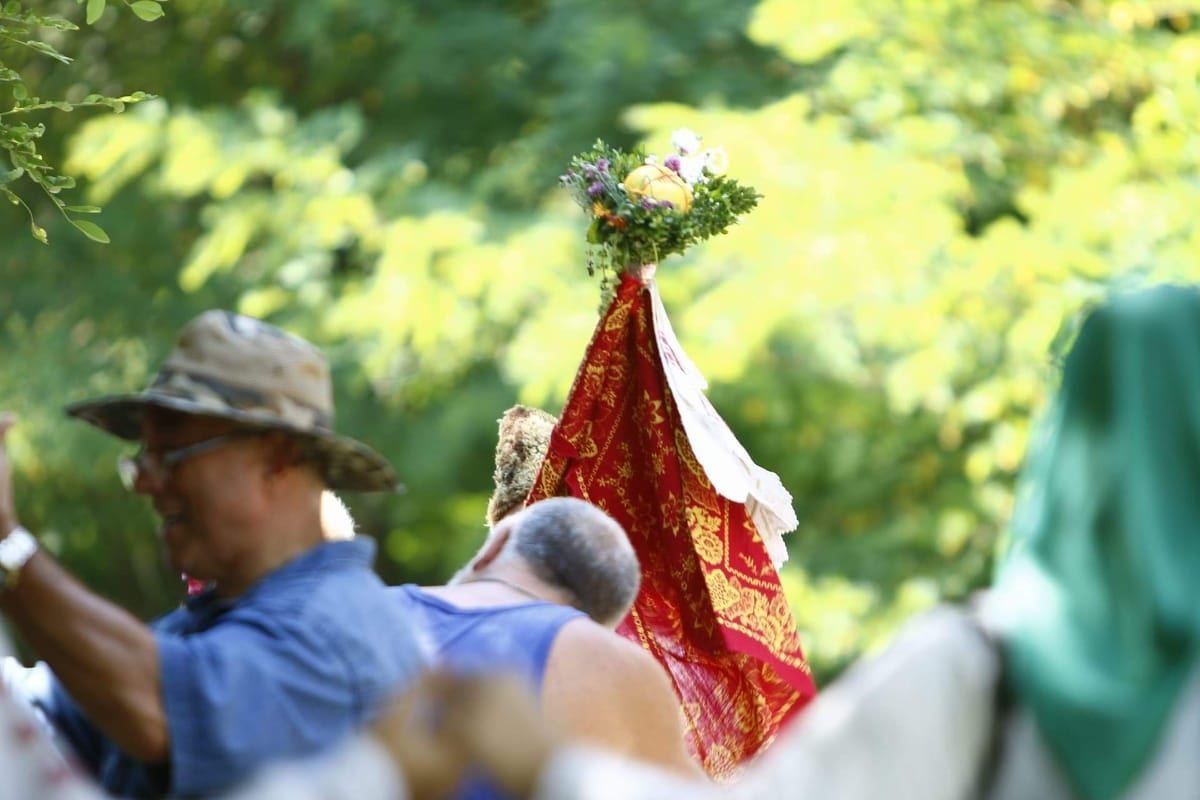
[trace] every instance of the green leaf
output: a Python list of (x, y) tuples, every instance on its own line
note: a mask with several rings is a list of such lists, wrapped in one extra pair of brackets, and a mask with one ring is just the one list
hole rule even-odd
[(140, 18), (145, 21), (151, 22), (161, 18), (166, 15), (161, 6), (161, 5), (153, 0), (138, 0), (130, 5), (131, 10)]
[(18, 83), (12, 89), (13, 98), (19, 101), (27, 99), (28, 95), (28, 91), (24, 84)]
[(75, 179), (70, 176), (47, 174), (41, 184), (52, 194), (57, 193), (63, 189), (75, 188)]
[(36, 40), (28, 40), (23, 43), (28, 47), (49, 56), (63, 63), (70, 64), (72, 59), (64, 55), (48, 43)]
[(43, 244), (48, 244), (48, 235), (45, 229), (40, 226), (35, 222), (31, 221), (32, 236)]
[(64, 210), (71, 213), (88, 214), (92, 214), (101, 213), (101, 207), (93, 205), (70, 205), (64, 207)]
[(36, 97), (29, 100), (28, 104), (22, 106), (18, 109), (20, 113), (27, 113), (40, 110), (53, 109), (69, 112), (74, 111), (75, 105), (62, 101), (43, 101)]
[(90, 239), (99, 243), (108, 244), (111, 240), (107, 233), (99, 226), (93, 222), (68, 218), (69, 222), (77, 229)]
[(102, 15), (106, 7), (106, 0), (87, 0), (86, 21), (88, 25), (93, 25)]
[(24, 175), (24, 168), (17, 167), (10, 170), (0, 171), (0, 185), (10, 184)]
[(65, 31), (74, 31), (79, 29), (78, 26), (66, 19), (55, 17), (40, 17), (37, 21), (39, 26), (56, 30)]

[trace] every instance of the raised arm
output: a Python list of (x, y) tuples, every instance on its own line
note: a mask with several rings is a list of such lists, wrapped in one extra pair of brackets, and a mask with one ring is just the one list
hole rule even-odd
[[(8, 575), (7, 587), (0, 591), (0, 609), (50, 666), (66, 690), (101, 731), (133, 757), (151, 764), (165, 761), (169, 750), (168, 727), (160, 694), (157, 648), (150, 630), (130, 613), (89, 591), (45, 552), (37, 552), (17, 570)], [(13, 498), (12, 475), (4, 438), (16, 419), (10, 414), (0, 416), (0, 535), (7, 537), (19, 527)]]

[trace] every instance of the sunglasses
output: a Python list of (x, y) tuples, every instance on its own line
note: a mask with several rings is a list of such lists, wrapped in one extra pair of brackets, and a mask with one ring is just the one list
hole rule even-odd
[(131, 492), (140, 476), (146, 476), (158, 483), (168, 477), (170, 471), (189, 459), (231, 443), (248, 438), (262, 435), (263, 431), (244, 429), (238, 429), (220, 434), (190, 445), (174, 449), (150, 452), (143, 447), (134, 455), (120, 458), (117, 463), (117, 469), (123, 485)]

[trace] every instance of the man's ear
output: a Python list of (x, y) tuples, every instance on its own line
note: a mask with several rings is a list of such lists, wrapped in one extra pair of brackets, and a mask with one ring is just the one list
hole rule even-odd
[(268, 475), (274, 476), (282, 474), (288, 468), (304, 462), (305, 458), (305, 451), (303, 445), (295, 440), (282, 434), (271, 433), (265, 436), (265, 462)]
[(503, 550), (509, 540), (514, 527), (511, 523), (503, 522), (492, 530), (480, 551), (472, 562), (470, 567), (473, 572), (479, 572), (494, 562)]

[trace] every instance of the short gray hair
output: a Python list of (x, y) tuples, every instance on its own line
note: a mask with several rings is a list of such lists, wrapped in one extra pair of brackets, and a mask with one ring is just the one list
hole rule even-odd
[(571, 599), (571, 604), (599, 623), (614, 628), (630, 610), (640, 587), (641, 574), (636, 554), (622, 526), (595, 505), (575, 498), (561, 497), (547, 499), (534, 503), (512, 517), (511, 545), (513, 552), (525, 562), (541, 580), (567, 593)]

